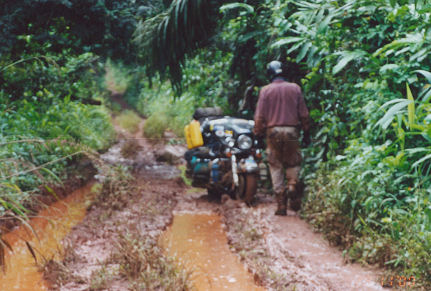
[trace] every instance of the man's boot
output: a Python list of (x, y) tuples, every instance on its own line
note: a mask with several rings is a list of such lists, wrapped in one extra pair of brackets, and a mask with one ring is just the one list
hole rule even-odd
[(275, 215), (286, 216), (287, 214), (287, 195), (286, 191), (282, 191), (281, 193), (276, 193), (277, 209), (275, 213)]
[(301, 207), (302, 198), (301, 195), (299, 195), (298, 191), (295, 186), (291, 187), (288, 187), (288, 198), (290, 201), (290, 209), (292, 209), (294, 211), (299, 211)]

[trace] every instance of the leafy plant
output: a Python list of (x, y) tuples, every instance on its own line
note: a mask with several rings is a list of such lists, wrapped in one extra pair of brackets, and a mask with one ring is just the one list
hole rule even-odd
[(193, 1), (187, 0), (174, 0), (167, 10), (149, 19), (144, 22), (140, 22), (135, 33), (135, 41), (139, 46), (148, 72), (158, 72), (163, 75), (168, 67), (172, 83), (178, 91), (181, 87), (181, 65), (184, 64), (185, 57), (189, 55), (196, 49), (207, 43), (214, 30), (215, 22), (216, 8), (220, 5), (218, 1), (206, 0)]

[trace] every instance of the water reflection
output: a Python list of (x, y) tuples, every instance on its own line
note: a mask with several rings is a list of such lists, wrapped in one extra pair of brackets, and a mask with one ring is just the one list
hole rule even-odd
[(5, 257), (7, 269), (5, 273), (0, 273), (0, 290), (10, 290), (31, 291), (48, 290), (49, 287), (47, 282), (43, 280), (43, 275), (38, 269), (32, 256), (25, 243), (25, 240), (29, 242), (36, 252), (38, 262), (43, 262), (44, 259), (56, 258), (61, 252), (62, 248), (60, 242), (71, 229), (84, 218), (86, 212), (85, 197), (91, 190), (92, 182), (86, 186), (72, 193), (64, 199), (53, 204), (40, 212), (37, 218), (31, 219), (30, 224), (37, 234), (38, 238), (27, 228), (22, 226), (2, 237), (13, 247), (13, 254), (8, 250)]
[(229, 249), (226, 236), (221, 225), (220, 217), (216, 215), (200, 214), (183, 214), (174, 216), (173, 225), (161, 236), (161, 244), (165, 248), (168, 255), (176, 257), (180, 265), (184, 266), (188, 270), (192, 272), (191, 278), (197, 290), (264, 290), (263, 288), (256, 286), (251, 275), (240, 262), (238, 257), (232, 253)]

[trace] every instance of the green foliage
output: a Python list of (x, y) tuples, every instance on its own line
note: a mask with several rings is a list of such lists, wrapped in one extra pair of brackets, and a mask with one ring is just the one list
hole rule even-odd
[(129, 86), (132, 78), (128, 73), (128, 69), (120, 63), (115, 63), (108, 59), (105, 66), (106, 73), (105, 76), (105, 82), (107, 89), (114, 93), (124, 94)]
[(119, 58), (128, 62), (132, 61), (136, 55), (134, 47), (129, 41), (136, 27), (138, 19), (150, 17), (164, 8), (163, 1), (137, 0), (118, 1), (106, 0), (99, 1), (91, 0), (63, 0), (59, 1), (43, 0), (16, 0), (0, 7), (0, 26), (3, 34), (0, 40), (0, 54), (11, 54), (12, 59), (18, 58), (23, 54), (36, 54), (42, 51), (57, 53), (67, 50), (75, 54), (91, 52), (106, 57)]
[(232, 104), (229, 104), (230, 98), (235, 91), (237, 85), (237, 81), (231, 79), (229, 72), (229, 61), (232, 57), (232, 54), (208, 50), (206, 51), (201, 51), (193, 58), (187, 60), (187, 64), (183, 70), (183, 84), (188, 90), (182, 94), (179, 99), (186, 103), (185, 106), (190, 106), (193, 113), (197, 107), (205, 107), (218, 106), (222, 108), (225, 113), (231, 112), (233, 108)]
[(104, 94), (99, 81), (100, 64), (97, 57), (90, 53), (73, 56), (64, 51), (60, 54), (40, 56), (25, 56), (20, 60), (12, 63), (5, 57), (0, 58), (0, 78), (2, 82), (0, 86), (0, 174), (1, 200), (0, 215), (9, 214), (27, 217), (27, 207), (31, 207), (34, 203), (33, 199), (35, 194), (39, 194), (42, 189), (41, 185), (46, 185), (48, 191), (55, 195), (48, 184), (61, 184), (62, 179), (67, 178), (67, 170), (71, 164), (76, 163), (87, 151), (107, 149), (114, 137), (108, 112), (102, 107), (82, 104), (84, 103), (96, 103), (96, 99), (101, 100)]
[(136, 133), (139, 129), (139, 125), (141, 121), (141, 118), (134, 112), (130, 110), (125, 110), (127, 111), (123, 111), (117, 118), (117, 121), (121, 127), (127, 130), (132, 133)]
[(206, 51), (202, 50), (193, 58), (187, 59), (186, 65), (183, 70), (183, 87), (189, 89), (179, 96), (175, 98), (175, 94), (169, 83), (156, 81), (150, 87), (149, 83), (146, 79), (142, 78), (143, 74), (142, 69), (130, 69), (124, 74), (133, 76), (125, 93), (125, 100), (130, 104), (136, 108), (138, 112), (148, 117), (144, 127), (144, 132), (147, 137), (162, 137), (164, 131), (169, 130), (173, 131), (176, 135), (182, 137), (184, 133), (184, 126), (189, 123), (196, 108), (203, 107), (220, 106), (226, 114), (231, 112), (227, 97), (234, 91), (235, 81), (225, 81), (229, 79), (228, 68), (228, 61), (231, 57), (231, 55), (216, 51)]
[[(21, 60), (10, 64), (8, 58), (0, 59), (0, 78), (2, 82), (1, 91), (6, 104), (18, 100), (25, 100), (29, 102), (40, 102), (44, 105), (48, 106), (58, 99), (67, 98), (71, 100), (77, 100), (88, 103), (96, 103), (95, 98), (100, 100), (101, 94), (101, 89), (98, 81), (99, 75), (102, 69), (98, 61), (98, 57), (90, 53), (74, 56), (68, 55), (67, 51), (61, 54), (32, 57), (23, 56)], [(46, 108), (41, 108), (41, 113), (42, 111)]]
[[(421, 284), (428, 286), (431, 278), (428, 272), (431, 266), (430, 256), (427, 250), (430, 246), (431, 240), (429, 201), (431, 193), (428, 186), (422, 185), (422, 181), (415, 179), (415, 175), (408, 173), (408, 166), (405, 156), (401, 155), (392, 156), (394, 149), (386, 146), (379, 146), (373, 147), (359, 143), (350, 145), (348, 156), (338, 158), (337, 162), (328, 163), (314, 174), (309, 176), (307, 182), (310, 189), (304, 211), (309, 220), (327, 236), (329, 240), (335, 243), (344, 245), (348, 250), (349, 258), (369, 263), (375, 263), (398, 270), (401, 274), (414, 275)], [(413, 182), (413, 186), (408, 186)]]
[(145, 95), (145, 96), (140, 102), (138, 106), (143, 113), (149, 117), (144, 124), (144, 136), (151, 138), (161, 138), (166, 130), (171, 130), (178, 136), (182, 137), (184, 134), (184, 126), (190, 121), (194, 111), (193, 100), (192, 98), (182, 97), (176, 100), (173, 97), (174, 93), (168, 84), (161, 84), (158, 92), (153, 90), (143, 89), (141, 93)]
[[(106, 111), (100, 108), (84, 105), (66, 100), (57, 102), (43, 113), (39, 112), (39, 102), (16, 102), (8, 108), (3, 105), (0, 116), (2, 127), (0, 134), (0, 181), (2, 192), (0, 199), (6, 201), (0, 209), (0, 215), (4, 214), (6, 210), (11, 209), (20, 216), (20, 206), (30, 203), (32, 195), (39, 192), (41, 184), (58, 184), (60, 180), (67, 177), (65, 170), (72, 161), (77, 160), (86, 151), (93, 149), (104, 149), (111, 143), (114, 136), (109, 117)], [(20, 106), (15, 108), (11, 106)]]
[(167, 69), (172, 83), (176, 89), (180, 92), (181, 86), (181, 67), (184, 63), (186, 56), (189, 56), (196, 49), (208, 43), (208, 38), (212, 35), (216, 22), (216, 14), (219, 1), (207, 0), (192, 1), (188, 0), (174, 0), (167, 10), (149, 19), (144, 22), (140, 22), (135, 33), (135, 41), (140, 48), (141, 54), (148, 73), (153, 74), (158, 71), (163, 77)]
[(164, 134), (164, 132), (168, 129), (169, 125), (168, 120), (169, 122), (168, 117), (164, 112), (156, 112), (150, 116), (146, 121), (144, 125), (144, 135), (149, 138), (162, 138)]
[(221, 7), (220, 8), (220, 12), (224, 12), (231, 9), (235, 9), (237, 8), (244, 9), (249, 13), (254, 13), (254, 7), (250, 5), (242, 3), (229, 3), (231, 4), (226, 4)]

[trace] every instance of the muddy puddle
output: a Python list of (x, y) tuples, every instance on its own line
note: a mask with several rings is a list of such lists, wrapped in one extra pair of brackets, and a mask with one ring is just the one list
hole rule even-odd
[(7, 250), (5, 258), (6, 268), (6, 272), (0, 272), (0, 290), (10, 290), (31, 291), (48, 290), (49, 286), (47, 282), (43, 280), (43, 275), (39, 270), (25, 242), (29, 242), (35, 252), (38, 263), (42, 263), (46, 260), (53, 258), (58, 258), (62, 252), (62, 247), (60, 242), (71, 229), (84, 218), (86, 211), (86, 195), (89, 194), (94, 183), (90, 183), (82, 188), (73, 192), (64, 199), (55, 203), (39, 212), (38, 217), (31, 219), (30, 224), (33, 231), (28, 227), (22, 226), (2, 237), (11, 245), (13, 252)]
[(179, 265), (185, 267), (191, 274), (190, 278), (196, 290), (266, 290), (255, 284), (253, 277), (247, 270), (236, 255), (233, 254), (228, 247), (226, 235), (222, 227), (221, 219), (218, 215), (210, 214), (195, 214), (183, 213), (174, 215), (173, 223), (161, 237), (161, 244), (165, 249), (168, 255), (177, 259)]
[(177, 167), (169, 165), (164, 164), (156, 165), (146, 165), (142, 167), (139, 171), (139, 174), (145, 177), (153, 179), (160, 179), (167, 180), (175, 178), (179, 176), (181, 172)]

